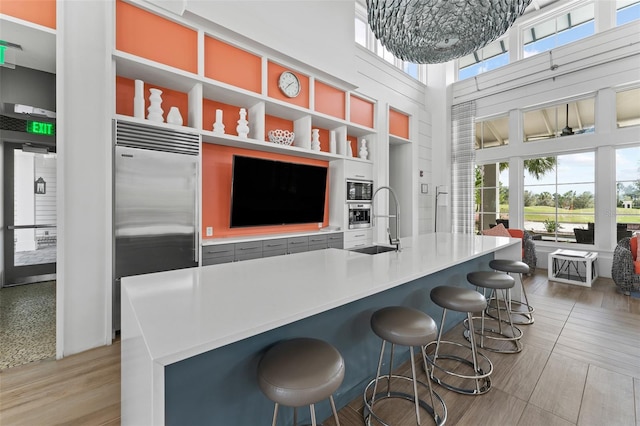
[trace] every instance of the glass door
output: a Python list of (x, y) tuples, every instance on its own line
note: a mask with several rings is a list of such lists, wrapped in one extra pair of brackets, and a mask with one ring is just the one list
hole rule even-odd
[(55, 279), (57, 234), (56, 229), (56, 195), (57, 191), (56, 178), (56, 153), (48, 152), (46, 147), (40, 147), (32, 145), (22, 145), (4, 142), (4, 216), (5, 220), (4, 241), (4, 256), (5, 276), (3, 285), (7, 286), (51, 280)]

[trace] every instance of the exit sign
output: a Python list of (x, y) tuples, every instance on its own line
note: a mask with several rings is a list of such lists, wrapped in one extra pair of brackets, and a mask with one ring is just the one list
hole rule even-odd
[(43, 122), (31, 121), (27, 121), (27, 132), (30, 133), (44, 135), (51, 136), (55, 135), (55, 126), (53, 123)]
[(6, 46), (2, 45), (0, 45), (0, 65), (3, 65), (5, 62), (5, 56)]

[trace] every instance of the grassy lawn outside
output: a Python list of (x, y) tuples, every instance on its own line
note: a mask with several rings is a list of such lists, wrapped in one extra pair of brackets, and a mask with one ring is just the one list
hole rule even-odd
[[(576, 209), (572, 210), (566, 209), (557, 209), (558, 215), (557, 221), (563, 223), (568, 223), (585, 224), (589, 222), (594, 222), (594, 208)], [(528, 206), (524, 208), (524, 217), (525, 221), (539, 222), (543, 222), (548, 219), (555, 220), (556, 209), (554, 207), (542, 206)], [(626, 208), (617, 208), (616, 210), (618, 223), (640, 223), (640, 209)], [(508, 213), (508, 205), (501, 205), (500, 208), (501, 213)]]

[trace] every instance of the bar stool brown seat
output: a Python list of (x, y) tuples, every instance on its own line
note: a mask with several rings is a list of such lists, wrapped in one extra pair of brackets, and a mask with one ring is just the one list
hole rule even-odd
[[(534, 323), (533, 313), (535, 309), (529, 302), (524, 283), (524, 275), (530, 273), (530, 267), (525, 263), (521, 261), (506, 259), (492, 259), (489, 264), (492, 269), (509, 274), (515, 273), (519, 275), (523, 301), (511, 301), (511, 317), (514, 324), (521, 325), (528, 325)], [(487, 315), (495, 319), (497, 316), (497, 309), (505, 310), (505, 307), (499, 305), (497, 300), (488, 302)]]
[(296, 338), (278, 343), (269, 349), (260, 360), (258, 367), (258, 378), (259, 386), (265, 395), (275, 403), (272, 425), (276, 425), (279, 405), (294, 407), (294, 425), (297, 424), (297, 407), (309, 405), (312, 425), (317, 425), (316, 421), (314, 404), (328, 398), (335, 418), (336, 424), (340, 425), (334, 401), (332, 394), (341, 386), (345, 372), (345, 364), (342, 356), (332, 345), (321, 340), (309, 338)]
[[(372, 329), (382, 340), (382, 344), (376, 376), (365, 388), (364, 397), (365, 403), (364, 418), (367, 425), (371, 425), (372, 417), (376, 420), (376, 424), (389, 425), (374, 410), (375, 404), (386, 399), (398, 398), (414, 402), (417, 425), (421, 424), (420, 408), (426, 410), (437, 426), (443, 425), (447, 417), (447, 410), (444, 400), (433, 390), (429, 379), (426, 383), (417, 380), (413, 346), (420, 347), (425, 370), (429, 374), (428, 358), (425, 352), (425, 346), (437, 337), (437, 327), (435, 321), (427, 314), (414, 308), (399, 306), (393, 306), (380, 309), (373, 314), (370, 321)], [(409, 346), (412, 377), (392, 374), (394, 351), (396, 345)], [(388, 374), (381, 376), (381, 370), (387, 341), (391, 346)], [(396, 390), (392, 390), (392, 383), (397, 384), (403, 381), (412, 382), (413, 395)], [(418, 385), (426, 389), (430, 400), (430, 404), (419, 398), (418, 393)], [(379, 381), (386, 379), (386, 391), (377, 392)], [(437, 399), (440, 413), (436, 412), (435, 402)]]
[[(490, 376), (493, 371), (493, 364), (487, 356), (477, 350), (475, 338), (475, 333), (470, 333), (469, 346), (456, 342), (442, 340), (443, 327), (445, 323), (447, 310), (467, 313), (467, 322), (473, 330), (473, 313), (483, 312), (487, 305), (485, 297), (475, 290), (450, 286), (438, 286), (431, 290), (430, 295), (431, 300), (444, 309), (437, 341), (427, 346), (435, 345), (435, 351), (432, 357), (433, 367), (431, 371), (430, 378), (441, 386), (458, 393), (469, 395), (479, 395), (488, 392), (492, 386)], [(470, 350), (472, 355), (472, 362), (463, 357), (450, 353), (441, 354), (440, 350), (442, 345), (466, 348)], [(466, 381), (473, 380), (474, 387), (459, 387), (445, 381), (446, 376), (450, 380), (456, 378), (466, 379)], [(456, 361), (460, 364), (456, 366), (445, 366), (440, 359)], [(473, 374), (466, 374), (456, 371), (462, 367), (473, 369)], [(436, 371), (445, 374), (442, 378), (437, 376)]]
[[(504, 325), (501, 313), (502, 309), (497, 310), (497, 320), (489, 319), (485, 319), (485, 311), (483, 310), (480, 317), (474, 317), (474, 321), (480, 319), (480, 327), (473, 328), (466, 320), (465, 325), (467, 329), (464, 334), (469, 341), (472, 330), (480, 336), (480, 347), (494, 352), (503, 353), (517, 353), (522, 351), (522, 344), (520, 340), (523, 334), (521, 330), (512, 323), (510, 304), (508, 298), (508, 290), (514, 286), (515, 282), (514, 278), (509, 275), (500, 272), (486, 271), (477, 271), (467, 274), (467, 279), (469, 283), (476, 286), (476, 291), (479, 287), (483, 288), (483, 294), (487, 289), (490, 291), (489, 300), (495, 300), (498, 304), (498, 291), (502, 289), (502, 300), (506, 310), (505, 321), (509, 326)], [(490, 346), (487, 342), (494, 342), (496, 345)], [(488, 324), (489, 322), (498, 324)]]

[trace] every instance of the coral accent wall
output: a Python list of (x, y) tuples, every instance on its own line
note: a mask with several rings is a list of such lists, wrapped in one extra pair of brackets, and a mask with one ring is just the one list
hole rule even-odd
[[(217, 238), (237, 236), (260, 235), (293, 232), (318, 231), (318, 223), (291, 225), (265, 226), (245, 228), (230, 228), (231, 191), (232, 175), (232, 161), (234, 155), (239, 155), (263, 158), (328, 167), (328, 162), (324, 161), (294, 157), (279, 154), (267, 153), (212, 144), (202, 144), (202, 235), (206, 235), (205, 231), (208, 226), (213, 227), (213, 237)], [(329, 185), (327, 181), (327, 188), (323, 226), (328, 226), (329, 198)]]
[(316, 111), (342, 119), (345, 119), (345, 103), (346, 97), (345, 92), (342, 91), (316, 80), (315, 83), (315, 109)]
[(235, 106), (206, 99), (203, 99), (203, 118), (202, 122), (204, 130), (212, 131), (216, 116), (216, 110), (220, 108), (223, 112), (222, 120), (225, 127), (225, 134), (237, 135), (236, 129), (239, 118), (239, 113), (240, 107)]
[(261, 94), (261, 73), (262, 61), (260, 57), (243, 50), (222, 42), (211, 37), (205, 36), (204, 72), (206, 77)]
[(389, 109), (389, 133), (393, 135), (407, 139), (409, 138), (409, 116), (406, 115), (391, 109)]
[(264, 140), (268, 142), (268, 132), (271, 130), (275, 130), (277, 129), (293, 131), (294, 130), (294, 126), (292, 121), (269, 115), (265, 115), (265, 131)]
[[(156, 88), (162, 90), (162, 102), (161, 106), (163, 110), (163, 116), (166, 122), (167, 114), (172, 106), (178, 107), (182, 116), (184, 124), (188, 121), (188, 94), (157, 86), (150, 85), (145, 83), (144, 85), (145, 105), (145, 117), (149, 103), (149, 97), (150, 95), (149, 88)], [(133, 104), (135, 89), (135, 84), (134, 80), (118, 76), (116, 76), (116, 114), (133, 116)]]
[(348, 135), (347, 138), (347, 140), (350, 145), (352, 149), (353, 158), (354, 157), (358, 157), (358, 152), (357, 137)]
[(290, 70), (275, 63), (269, 62), (268, 65), (268, 80), (267, 95), (272, 98), (284, 101), (305, 108), (309, 108), (309, 78), (306, 76), (296, 72), (294, 72), (301, 84), (301, 90), (299, 95), (294, 98), (289, 98), (282, 93), (278, 87), (278, 80), (281, 73), (285, 71)]
[(193, 73), (197, 73), (197, 32), (191, 29), (126, 3), (120, 0), (116, 1), (116, 49), (126, 52)]
[(56, 29), (56, 0), (0, 0), (0, 13), (53, 29)]
[(352, 95), (350, 97), (350, 121), (354, 123), (362, 125), (370, 128), (374, 128), (374, 104), (372, 103)]

